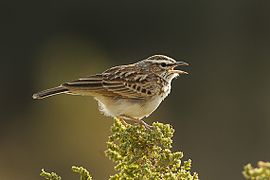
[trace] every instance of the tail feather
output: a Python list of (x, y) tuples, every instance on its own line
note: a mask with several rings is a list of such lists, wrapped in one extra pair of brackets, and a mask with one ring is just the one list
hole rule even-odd
[(57, 86), (59, 87), (56, 87), (44, 90), (40, 92), (33, 94), (33, 99), (41, 99), (49, 97), (55, 95), (65, 93), (69, 91), (68, 88), (61, 86)]

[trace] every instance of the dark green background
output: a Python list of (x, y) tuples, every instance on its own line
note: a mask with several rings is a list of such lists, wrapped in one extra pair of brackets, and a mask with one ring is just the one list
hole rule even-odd
[(167, 1), (158, 0), (146, 1), (94, 1), (90, 0), (64, 1), (0, 1), (0, 53), (0, 77), (1, 81), (0, 96), (0, 179), (18, 179), (23, 180), (38, 179), (41, 168), (59, 173), (65, 179), (74, 179), (78, 178), (70, 172), (71, 165), (82, 165), (89, 169), (95, 179), (107, 179), (113, 172), (113, 164), (102, 154), (106, 147), (105, 143), (110, 132), (109, 128), (113, 122), (111, 118), (105, 117), (98, 112), (96, 102), (90, 98), (63, 95), (40, 101), (31, 100), (32, 93), (83, 76), (101, 72), (112, 65), (131, 63), (154, 54), (165, 54), (176, 59), (183, 59), (192, 65), (186, 69), (191, 75), (181, 77), (174, 81), (172, 93), (146, 121), (159, 121), (172, 124), (176, 130), (174, 138), (174, 149), (183, 151), (186, 159), (191, 158), (193, 162), (193, 170), (198, 171), (202, 180), (214, 180), (243, 179), (241, 174), (242, 168), (248, 162), (254, 163), (260, 160), (270, 160), (270, 43), (270, 3), (266, 0), (251, 0), (203, 1), (189, 0)]

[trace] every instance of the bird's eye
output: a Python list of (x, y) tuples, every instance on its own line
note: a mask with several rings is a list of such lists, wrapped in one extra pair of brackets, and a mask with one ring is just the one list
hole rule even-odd
[(161, 67), (166, 67), (168, 65), (165, 63), (161, 63), (161, 65), (160, 63)]

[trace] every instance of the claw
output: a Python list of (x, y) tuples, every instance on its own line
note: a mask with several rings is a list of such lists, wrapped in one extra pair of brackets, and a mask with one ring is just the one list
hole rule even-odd
[(129, 125), (125, 120), (121, 119), (120, 118), (121, 123), (126, 127)]
[(154, 127), (148, 124), (142, 120), (139, 122), (147, 129), (152, 130), (153, 128)]
[(123, 125), (126, 127), (129, 125), (123, 118), (115, 118), (116, 120), (120, 120), (120, 121), (122, 124)]
[(136, 124), (140, 124), (144, 126), (145, 128), (150, 130), (153, 129), (153, 126), (152, 126), (148, 124), (142, 120), (141, 120), (127, 116), (123, 115), (118, 117), (118, 118), (122, 123), (122, 124), (126, 126), (126, 127), (130, 124), (125, 121), (130, 121)]

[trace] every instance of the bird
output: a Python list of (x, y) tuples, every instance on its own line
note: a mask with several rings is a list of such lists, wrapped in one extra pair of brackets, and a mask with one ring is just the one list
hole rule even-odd
[(174, 68), (181, 66), (188, 66), (189, 64), (183, 61), (177, 61), (172, 58), (165, 55), (153, 55), (135, 63), (115, 66), (108, 69), (101, 73), (80, 78), (74, 81), (66, 82), (59, 85), (59, 86), (44, 90), (33, 94), (33, 99), (41, 99), (60, 94), (66, 94), (87, 96), (91, 96), (98, 101), (99, 110), (106, 116), (110, 116), (121, 120), (124, 125), (128, 125), (127, 121), (142, 125), (147, 128), (153, 128), (142, 119), (147, 117), (155, 111), (163, 100), (170, 94), (172, 81), (174, 79), (180, 75), (189, 74), (185, 71)]

